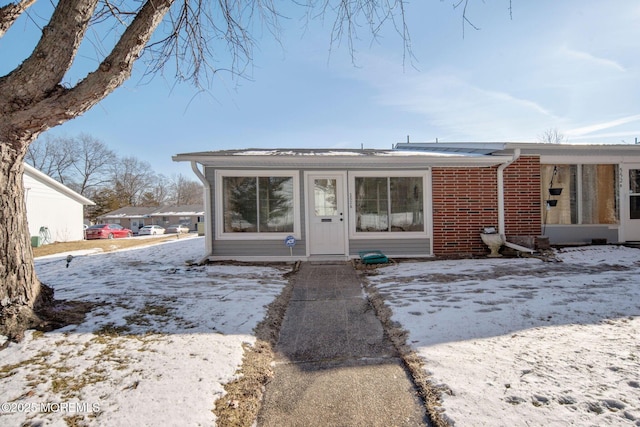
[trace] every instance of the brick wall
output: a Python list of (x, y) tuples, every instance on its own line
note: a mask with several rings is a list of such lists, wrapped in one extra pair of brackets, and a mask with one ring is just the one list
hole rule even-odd
[[(497, 165), (496, 167), (436, 168), (432, 170), (433, 217), (433, 238), (434, 254), (438, 256), (469, 255), (484, 255), (489, 251), (481, 241), (479, 233), (483, 227), (498, 227)], [(536, 236), (540, 234), (541, 219), (540, 208), (540, 169), (538, 157), (523, 157), (504, 170), (505, 210), (505, 232), (507, 236)]]
[(520, 157), (516, 162), (504, 170), (505, 216), (505, 235), (510, 236), (540, 236), (542, 221), (541, 200), (540, 160), (537, 156)]

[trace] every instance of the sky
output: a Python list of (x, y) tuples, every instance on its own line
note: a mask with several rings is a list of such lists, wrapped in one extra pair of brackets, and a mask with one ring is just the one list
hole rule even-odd
[[(276, 41), (267, 31), (257, 32), (257, 44), (245, 78), (235, 78), (229, 73), (219, 72), (203, 91), (185, 83), (175, 83), (170, 69), (150, 80), (143, 76), (144, 64), (139, 61), (131, 79), (86, 114), (48, 131), (52, 136), (75, 136), (84, 132), (104, 142), (121, 156), (135, 156), (150, 163), (156, 173), (194, 176), (188, 164), (172, 162), (171, 157), (178, 153), (247, 148), (390, 148), (397, 142), (473, 141), (512, 142), (535, 142), (546, 130), (557, 129), (571, 143), (633, 143), (640, 135), (640, 58), (637, 47), (640, 36), (640, 4), (634, 0), (608, 2), (568, 0), (513, 1), (509, 11), (509, 0), (470, 0), (466, 15), (476, 28), (463, 24), (461, 8), (454, 8), (452, 0), (408, 2), (406, 8), (413, 58), (405, 57), (401, 38), (388, 25), (374, 42), (363, 27), (356, 42), (354, 62), (345, 44), (330, 46), (331, 20), (317, 20), (306, 26), (299, 8), (284, 9), (280, 39)], [(0, 76), (9, 72), (30, 54), (40, 34), (34, 24), (45, 13), (40, 1), (29, 16), (18, 22), (0, 41)], [(95, 49), (86, 47), (77, 62), (97, 64)], [(222, 53), (217, 62), (224, 67), (229, 65), (229, 58)], [(69, 74), (70, 83), (82, 77)]]

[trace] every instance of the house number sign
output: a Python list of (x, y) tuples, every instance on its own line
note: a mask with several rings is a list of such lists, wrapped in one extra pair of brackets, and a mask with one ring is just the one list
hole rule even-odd
[(293, 256), (292, 250), (296, 243), (296, 241), (295, 237), (290, 235), (285, 238), (285, 244), (290, 250), (290, 255)]

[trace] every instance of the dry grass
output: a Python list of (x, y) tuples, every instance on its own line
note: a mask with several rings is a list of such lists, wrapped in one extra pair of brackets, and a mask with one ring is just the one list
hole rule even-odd
[(289, 282), (278, 297), (268, 306), (265, 318), (258, 324), (254, 330), (257, 339), (254, 346), (244, 345), (244, 355), (242, 364), (237, 373), (239, 378), (224, 385), (225, 394), (215, 402), (216, 425), (223, 427), (250, 427), (254, 425), (261, 406), (264, 388), (273, 375), (272, 364), (274, 357), (273, 349), (277, 343), (280, 329), (293, 289), (292, 276), (300, 266), (297, 262), (292, 271), (284, 275), (290, 278)]
[(57, 254), (81, 250), (86, 250), (99, 249), (106, 252), (163, 242), (169, 240), (174, 240), (179, 238), (174, 234), (150, 238), (142, 238), (138, 237), (115, 239), (85, 240), (69, 242), (56, 242), (38, 247), (33, 248), (33, 252), (35, 257)]
[[(384, 299), (377, 289), (368, 282), (365, 275), (361, 275), (368, 298), (375, 311), (376, 315), (381, 322), (386, 334), (391, 341), (398, 352), (424, 404), (431, 425), (435, 427), (448, 427), (450, 425), (443, 413), (441, 402), (441, 394), (444, 390), (440, 389), (432, 383), (431, 379), (424, 369), (424, 362), (407, 343), (408, 332), (402, 328), (400, 324), (392, 320), (392, 311), (386, 304)], [(368, 275), (373, 272), (367, 271)]]

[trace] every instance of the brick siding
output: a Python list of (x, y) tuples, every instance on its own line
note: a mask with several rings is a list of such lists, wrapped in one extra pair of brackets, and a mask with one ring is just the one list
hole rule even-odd
[[(498, 227), (497, 167), (443, 168), (432, 168), (433, 221), (433, 245), (434, 255), (440, 256), (467, 255), (484, 255), (489, 251), (481, 241), (479, 233), (483, 227)], [(510, 236), (536, 236), (540, 234), (541, 221), (540, 200), (540, 166), (538, 157), (529, 156), (521, 158), (504, 170), (505, 220), (505, 235)]]

